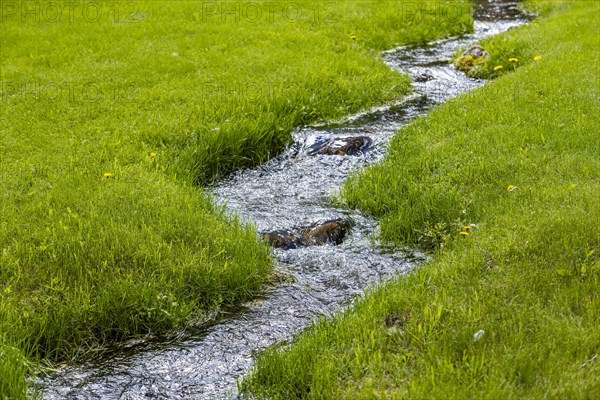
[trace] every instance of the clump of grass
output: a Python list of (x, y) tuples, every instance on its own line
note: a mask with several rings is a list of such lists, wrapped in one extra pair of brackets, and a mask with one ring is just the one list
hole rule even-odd
[(19, 349), (4, 342), (4, 338), (0, 337), (0, 393), (3, 399), (13, 399), (18, 400), (26, 398), (26, 377), (29, 372), (28, 362), (22, 353)]
[[(96, 192), (87, 192), (87, 208), (79, 207), (69, 201), (35, 204), (8, 215), (16, 219), (26, 215), (44, 228), (38, 230), (28, 226), (6, 226), (0, 276), (3, 282), (1, 318), (4, 333), (20, 338), (43, 357), (61, 359), (71, 357), (88, 344), (101, 343), (143, 333), (157, 333), (183, 326), (190, 317), (201, 317), (202, 312), (247, 300), (260, 289), (270, 270), (270, 251), (257, 240), (253, 230), (223, 216), (197, 188), (177, 186), (164, 178), (151, 183), (148, 179), (138, 183), (120, 181), (118, 172), (115, 177), (105, 179)], [(123, 207), (137, 218), (125, 220), (121, 214)], [(72, 186), (65, 182), (65, 192)], [(23, 239), (30, 234), (29, 242)]]
[(475, 57), (470, 54), (462, 55), (462, 51), (461, 51), (453, 57), (454, 61), (453, 62), (455, 67), (459, 70), (465, 72), (469, 76), (475, 78), (479, 78), (483, 76), (482, 70), (484, 70), (486, 66), (489, 62), (489, 56)]
[(381, 218), (383, 241), (417, 244), (423, 235), (434, 239), (434, 260), (412, 274), (373, 290), (354, 308), (331, 320), (322, 320), (298, 337), (292, 345), (275, 347), (260, 355), (252, 374), (243, 382), (242, 389), (260, 398), (285, 399), (314, 398), (597, 398), (600, 394), (600, 324), (598, 288), (600, 281), (600, 236), (595, 221), (599, 220), (600, 145), (597, 133), (600, 47), (597, 31), (598, 4), (591, 2), (553, 2), (551, 8), (544, 2), (545, 17), (535, 24), (511, 31), (486, 43), (493, 55), (496, 40), (505, 51), (496, 51), (497, 57), (510, 58), (530, 53), (543, 55), (543, 60), (529, 62), (481, 89), (451, 101), (399, 132), (391, 145), (386, 160), (349, 180), (343, 192), (348, 202)]
[[(513, 38), (509, 36), (500, 36), (497, 40), (489, 39), (483, 41), (482, 45), (489, 49), (490, 55), (486, 62), (479, 65), (476, 71), (470, 76), (486, 79), (492, 79), (514, 71), (518, 68), (539, 61), (544, 58), (539, 53), (539, 46), (526, 40), (518, 38)], [(530, 23), (536, 27), (539, 20), (534, 20)]]

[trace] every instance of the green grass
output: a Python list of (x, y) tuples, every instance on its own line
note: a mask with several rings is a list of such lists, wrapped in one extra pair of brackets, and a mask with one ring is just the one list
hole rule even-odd
[[(301, 18), (283, 13), (283, 2), (263, 4), (263, 16), (256, 22), (252, 14), (213, 15), (206, 2), (188, 1), (93, 2), (100, 10), (65, 3), (3, 2), (0, 35), (0, 132), (1, 213), (0, 238), (0, 374), (3, 378), (0, 398), (24, 396), (24, 379), (30, 360), (68, 361), (104, 344), (137, 335), (156, 334), (202, 322), (213, 311), (242, 302), (257, 294), (269, 279), (271, 264), (269, 248), (258, 240), (254, 230), (226, 217), (203, 191), (201, 187), (237, 169), (258, 164), (282, 150), (294, 126), (334, 118), (404, 96), (410, 89), (407, 77), (390, 71), (378, 55), (380, 50), (403, 44), (421, 42), (471, 29), (470, 5), (467, 1), (443, 2), (425, 0), (418, 2), (379, 1), (327, 2), (294, 1), (304, 14)], [(220, 7), (245, 5), (239, 2), (217, 2)], [(415, 5), (425, 7), (425, 12), (414, 12)]]
[[(350, 179), (344, 189), (344, 198), (351, 206), (370, 212), (382, 221), (381, 239), (398, 244), (415, 244), (432, 250), (434, 260), (411, 274), (378, 288), (342, 315), (316, 323), (289, 346), (274, 347), (261, 354), (252, 373), (242, 384), (244, 391), (272, 399), (381, 398), (497, 399), (548, 398), (591, 399), (600, 397), (600, 279), (599, 248), (600, 139), (598, 135), (600, 77), (599, 2), (537, 2), (528, 2), (528, 6), (539, 6), (544, 18), (481, 44), (492, 52), (491, 68), (513, 57), (520, 58), (515, 67), (502, 69), (498, 80), (446, 104), (397, 133), (383, 162)], [(475, 334), (482, 329), (485, 333), (475, 341)]]
[(3, 338), (0, 338), (0, 397), (3, 399), (20, 399), (25, 398), (27, 388), (26, 383), (26, 378), (29, 367), (26, 359), (22, 353), (18, 348), (9, 345), (4, 342)]

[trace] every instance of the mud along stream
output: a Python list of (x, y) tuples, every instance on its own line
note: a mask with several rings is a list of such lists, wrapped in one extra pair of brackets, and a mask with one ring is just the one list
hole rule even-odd
[[(281, 341), (289, 340), (318, 316), (331, 314), (347, 306), (368, 287), (414, 267), (420, 256), (406, 252), (395, 252), (373, 243), (371, 238), (378, 228), (376, 221), (360, 213), (333, 207), (330, 200), (351, 172), (383, 158), (385, 146), (395, 131), (418, 116), (425, 114), (434, 106), (486, 82), (467, 78), (448, 62), (457, 49), (526, 22), (526, 18), (516, 10), (515, 1), (498, 1), (490, 4), (484, 0), (476, 5), (475, 33), (416, 47), (404, 47), (383, 53), (384, 60), (392, 69), (410, 74), (414, 81), (414, 94), (402, 103), (370, 110), (339, 122), (302, 128), (293, 134), (293, 143), (282, 155), (255, 169), (242, 171), (210, 189), (217, 201), (225, 204), (230, 212), (255, 225), (260, 233), (273, 233), (282, 240), (293, 239), (275, 250), (276, 268), (294, 279), (271, 290), (265, 297), (245, 305), (239, 312), (223, 317), (214, 324), (202, 327), (167, 341), (151, 341), (123, 347), (98, 360), (89, 361), (38, 379), (37, 383), (47, 399), (235, 398), (237, 380), (253, 366), (253, 352)], [(330, 220), (343, 221), (343, 226), (328, 245), (306, 246), (308, 230)], [(351, 228), (346, 232), (345, 223), (351, 223)]]

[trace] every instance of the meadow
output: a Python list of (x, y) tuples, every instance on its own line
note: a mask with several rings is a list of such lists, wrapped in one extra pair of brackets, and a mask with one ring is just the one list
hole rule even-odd
[(600, 138), (598, 134), (600, 79), (599, 3), (594, 1), (529, 1), (524, 6), (541, 14), (538, 20), (480, 43), (492, 56), (478, 73), (496, 79), (484, 87), (450, 101), (397, 133), (383, 162), (353, 176), (344, 187), (341, 201), (378, 217), (382, 224), (380, 240), (402, 246), (417, 246), (429, 251), (433, 259), (414, 272), (373, 290), (352, 309), (330, 319), (322, 319), (290, 343), (274, 347), (261, 354), (251, 375), (241, 383), (241, 389), (257, 398), (284, 399), (384, 399), (417, 398), (440, 399), (544, 399), (549, 398), (594, 399), (600, 397), (600, 295), (599, 231), (600, 211)]
[(0, 40), (0, 132), (1, 213), (0, 240), (0, 398), (25, 398), (26, 375), (95, 354), (106, 345), (136, 336), (159, 335), (205, 322), (220, 310), (240, 304), (260, 293), (269, 282), (272, 264), (270, 247), (260, 241), (252, 227), (228, 215), (205, 194), (203, 187), (241, 168), (257, 165), (282, 151), (294, 127), (313, 122), (334, 119), (368, 107), (403, 98), (410, 90), (408, 77), (392, 72), (382, 61), (378, 51), (404, 44), (421, 42), (472, 30), (471, 5), (466, 1), (391, 1), (315, 2), (309, 1), (253, 3), (251, 8), (246, 2), (140, 1), (109, 2), (2, 2)]

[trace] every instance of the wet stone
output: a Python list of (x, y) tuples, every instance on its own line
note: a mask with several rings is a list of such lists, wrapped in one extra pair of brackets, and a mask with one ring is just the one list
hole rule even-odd
[(413, 78), (415, 82), (424, 83), (430, 81), (434, 79), (434, 76), (428, 73), (422, 73), (417, 75)]
[(357, 137), (350, 137), (338, 138), (324, 143), (320, 143), (312, 146), (312, 148), (309, 154), (313, 155), (317, 154), (326, 155), (339, 155), (343, 156), (350, 155), (357, 155), (366, 151), (372, 144), (372, 139), (365, 136), (359, 136)]
[(327, 221), (305, 228), (297, 230), (279, 230), (267, 233), (264, 236), (265, 240), (274, 247), (288, 250), (300, 247), (311, 246), (319, 246), (329, 244), (334, 245), (338, 245), (342, 243), (350, 227), (350, 223), (343, 219), (336, 219)]
[(338, 220), (328, 221), (320, 225), (306, 231), (303, 235), (303, 242), (307, 245), (317, 245), (332, 244), (337, 245), (341, 244), (349, 228), (349, 224), (346, 220)]
[(291, 231), (283, 230), (279, 230), (277, 231), (271, 232), (264, 235), (265, 240), (271, 245), (276, 248), (280, 248), (286, 250), (300, 247), (304, 245), (302, 241), (302, 237), (297, 233)]
[(475, 59), (481, 58), (485, 58), (490, 56), (489, 52), (479, 45), (475, 45), (468, 48), (468, 49), (463, 52), (462, 57), (469, 56), (473, 57)]

